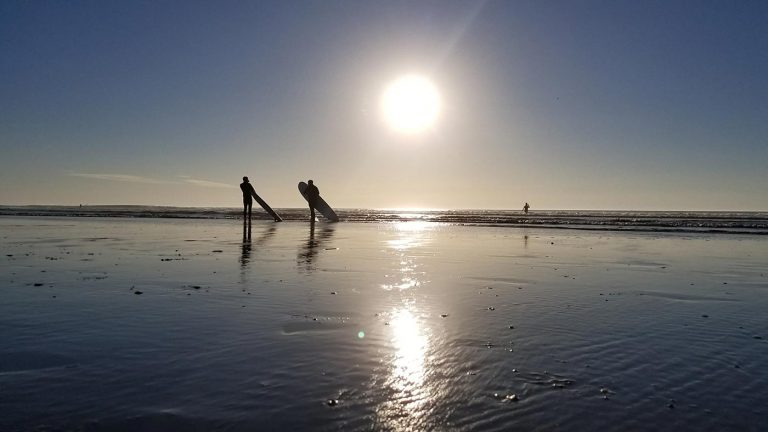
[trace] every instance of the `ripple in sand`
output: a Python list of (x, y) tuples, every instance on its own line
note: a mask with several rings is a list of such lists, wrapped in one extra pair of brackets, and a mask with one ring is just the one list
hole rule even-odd
[(494, 277), (467, 276), (466, 279), (488, 282), (497, 282), (507, 284), (521, 285), (522, 284), (531, 284), (535, 282), (525, 279), (516, 278)]
[(576, 381), (545, 371), (543, 372), (519, 372), (519, 376), (525, 383), (542, 386), (547, 386), (553, 388), (563, 389), (574, 385)]
[(8, 352), (0, 354), (0, 373), (15, 372), (70, 366), (76, 363), (74, 358), (52, 353), (29, 351), (31, 352), (18, 351), (20, 352)]
[(642, 296), (646, 296), (666, 299), (680, 301), (704, 301), (727, 302), (735, 302), (739, 301), (738, 299), (723, 297), (697, 295), (674, 293), (670, 293), (650, 291), (636, 291), (637, 295)]
[(617, 264), (625, 264), (629, 266), (639, 267), (654, 268), (665, 269), (670, 265), (662, 262), (649, 261), (641, 260), (628, 260), (630, 261), (625, 261)]
[(282, 333), (286, 335), (301, 334), (301, 333), (316, 332), (332, 331), (344, 328), (348, 326), (348, 318), (330, 317), (316, 317), (304, 316), (302, 321), (296, 321), (288, 322), (282, 325)]

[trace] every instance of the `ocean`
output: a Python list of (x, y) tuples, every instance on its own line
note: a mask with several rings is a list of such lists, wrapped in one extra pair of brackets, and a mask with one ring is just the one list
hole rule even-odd
[[(749, 234), (768, 234), (768, 212), (704, 211), (607, 211), (585, 210), (537, 210), (526, 214), (518, 210), (391, 210), (369, 209), (337, 209), (341, 222), (353, 222), (372, 223), (420, 221), (464, 225), (511, 227), (535, 226), (545, 228), (558, 228), (588, 230), (621, 231), (675, 232)], [(110, 217), (127, 218), (231, 219), (241, 218), (241, 210), (237, 208), (146, 206), (137, 205), (99, 206), (0, 206), (0, 216)], [(305, 221), (309, 214), (305, 208), (282, 208), (275, 210), (287, 221)], [(257, 220), (272, 220), (262, 209), (254, 209), (253, 218)]]

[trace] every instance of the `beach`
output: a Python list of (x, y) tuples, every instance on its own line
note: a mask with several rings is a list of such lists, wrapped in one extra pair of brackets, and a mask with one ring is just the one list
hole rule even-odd
[(475, 226), (417, 221), (360, 223), (252, 222), (228, 219), (147, 219), (7, 216), (0, 218), (2, 296), (0, 315), (0, 430), (368, 430), (401, 431), (442, 430), (625, 430), (758, 431), (768, 429), (768, 241), (764, 235), (684, 232), (633, 232), (511, 226)]

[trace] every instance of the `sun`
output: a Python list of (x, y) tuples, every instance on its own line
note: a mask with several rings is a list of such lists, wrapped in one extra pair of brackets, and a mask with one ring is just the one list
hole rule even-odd
[(433, 82), (427, 78), (419, 75), (406, 75), (398, 78), (388, 85), (382, 96), (381, 103), (382, 112), (385, 120), (395, 131), (408, 134), (416, 134), (431, 129), (434, 125), (440, 113), (441, 105), (441, 100), (439, 92)]

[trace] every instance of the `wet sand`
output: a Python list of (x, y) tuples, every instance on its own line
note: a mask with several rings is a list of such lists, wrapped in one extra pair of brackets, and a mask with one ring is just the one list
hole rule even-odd
[(519, 228), (471, 227), (414, 222), (395, 224), (318, 224), (254, 221), (250, 229), (238, 221), (90, 219), (82, 218), (0, 218), (3, 254), (0, 258), (0, 430), (649, 430), (767, 430), (768, 424), (768, 241), (764, 236), (601, 232)]

